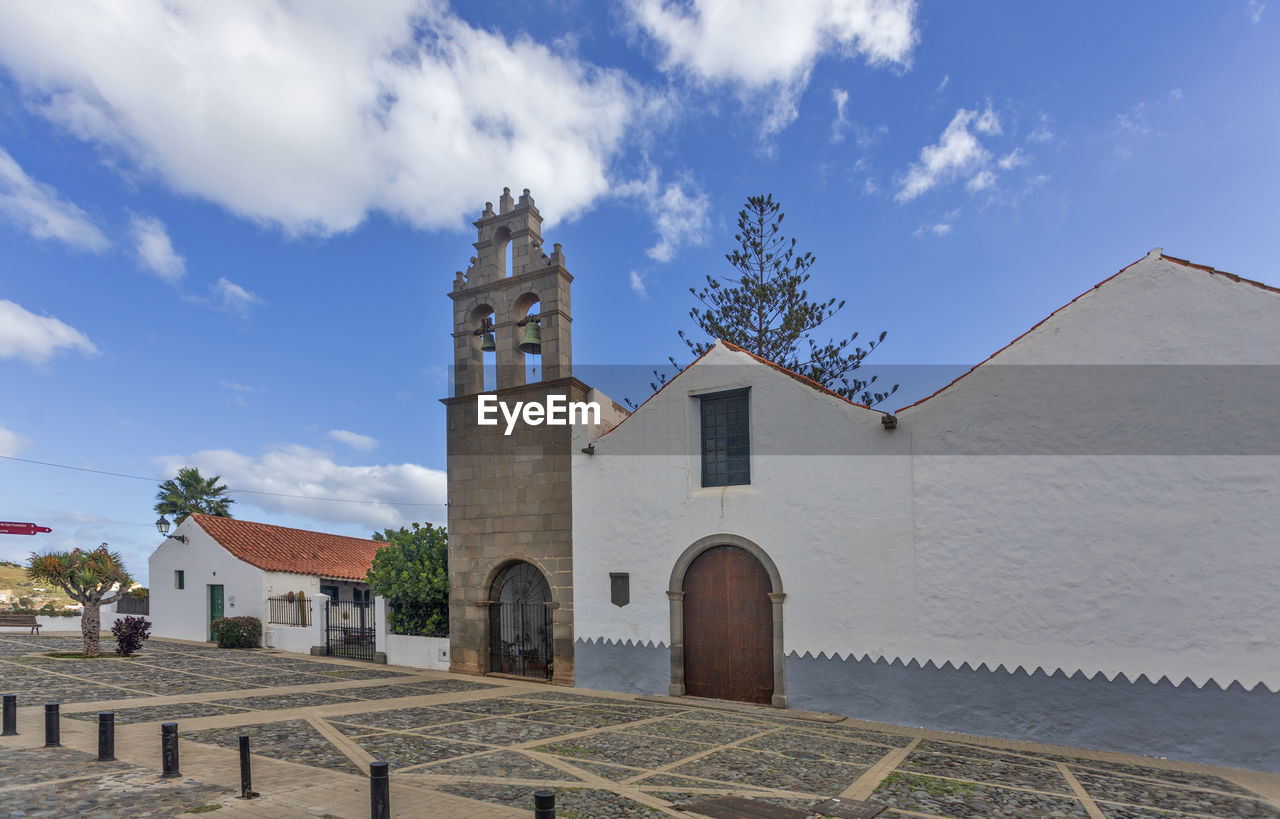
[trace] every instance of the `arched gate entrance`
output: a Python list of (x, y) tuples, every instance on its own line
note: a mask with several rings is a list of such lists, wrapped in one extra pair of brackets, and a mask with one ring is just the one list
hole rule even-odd
[(490, 654), (489, 671), (531, 677), (551, 679), (553, 671), (552, 615), (550, 587), (546, 579), (536, 567), (526, 562), (516, 562), (503, 569), (494, 580), (490, 593)]

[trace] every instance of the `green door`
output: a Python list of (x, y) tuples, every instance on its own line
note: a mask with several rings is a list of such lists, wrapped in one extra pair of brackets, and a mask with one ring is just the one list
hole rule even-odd
[[(224, 616), (224, 586), (220, 584), (218, 585), (209, 585), (209, 615), (210, 625), (214, 620)], [(211, 630), (209, 640), (214, 640)]]

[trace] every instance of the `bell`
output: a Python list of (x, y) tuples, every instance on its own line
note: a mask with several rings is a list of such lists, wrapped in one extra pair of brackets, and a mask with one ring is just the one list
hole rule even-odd
[(528, 354), (541, 354), (541, 339), (540, 328), (536, 320), (531, 319), (525, 324), (524, 333), (521, 341), (518, 346), (519, 351)]
[(496, 349), (496, 343), (494, 334), (491, 332), (485, 332), (482, 337), (481, 352), (494, 352)]

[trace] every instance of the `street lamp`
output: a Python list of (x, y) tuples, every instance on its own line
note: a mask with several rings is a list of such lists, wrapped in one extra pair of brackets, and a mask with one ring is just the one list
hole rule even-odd
[(156, 527), (159, 533), (166, 536), (167, 539), (173, 539), (185, 544), (189, 541), (185, 535), (167, 535), (171, 525), (169, 521), (162, 515), (156, 522)]

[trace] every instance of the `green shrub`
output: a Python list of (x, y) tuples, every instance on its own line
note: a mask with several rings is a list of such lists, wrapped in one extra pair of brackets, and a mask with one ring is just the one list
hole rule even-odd
[(219, 648), (255, 648), (259, 646), (262, 633), (262, 625), (259, 618), (246, 616), (217, 618), (211, 623), (211, 631)]
[(17, 607), (3, 611), (7, 614), (30, 614), (45, 617), (78, 617), (82, 615), (82, 610), (55, 610), (43, 608), (38, 610), (29, 608), (15, 608)]

